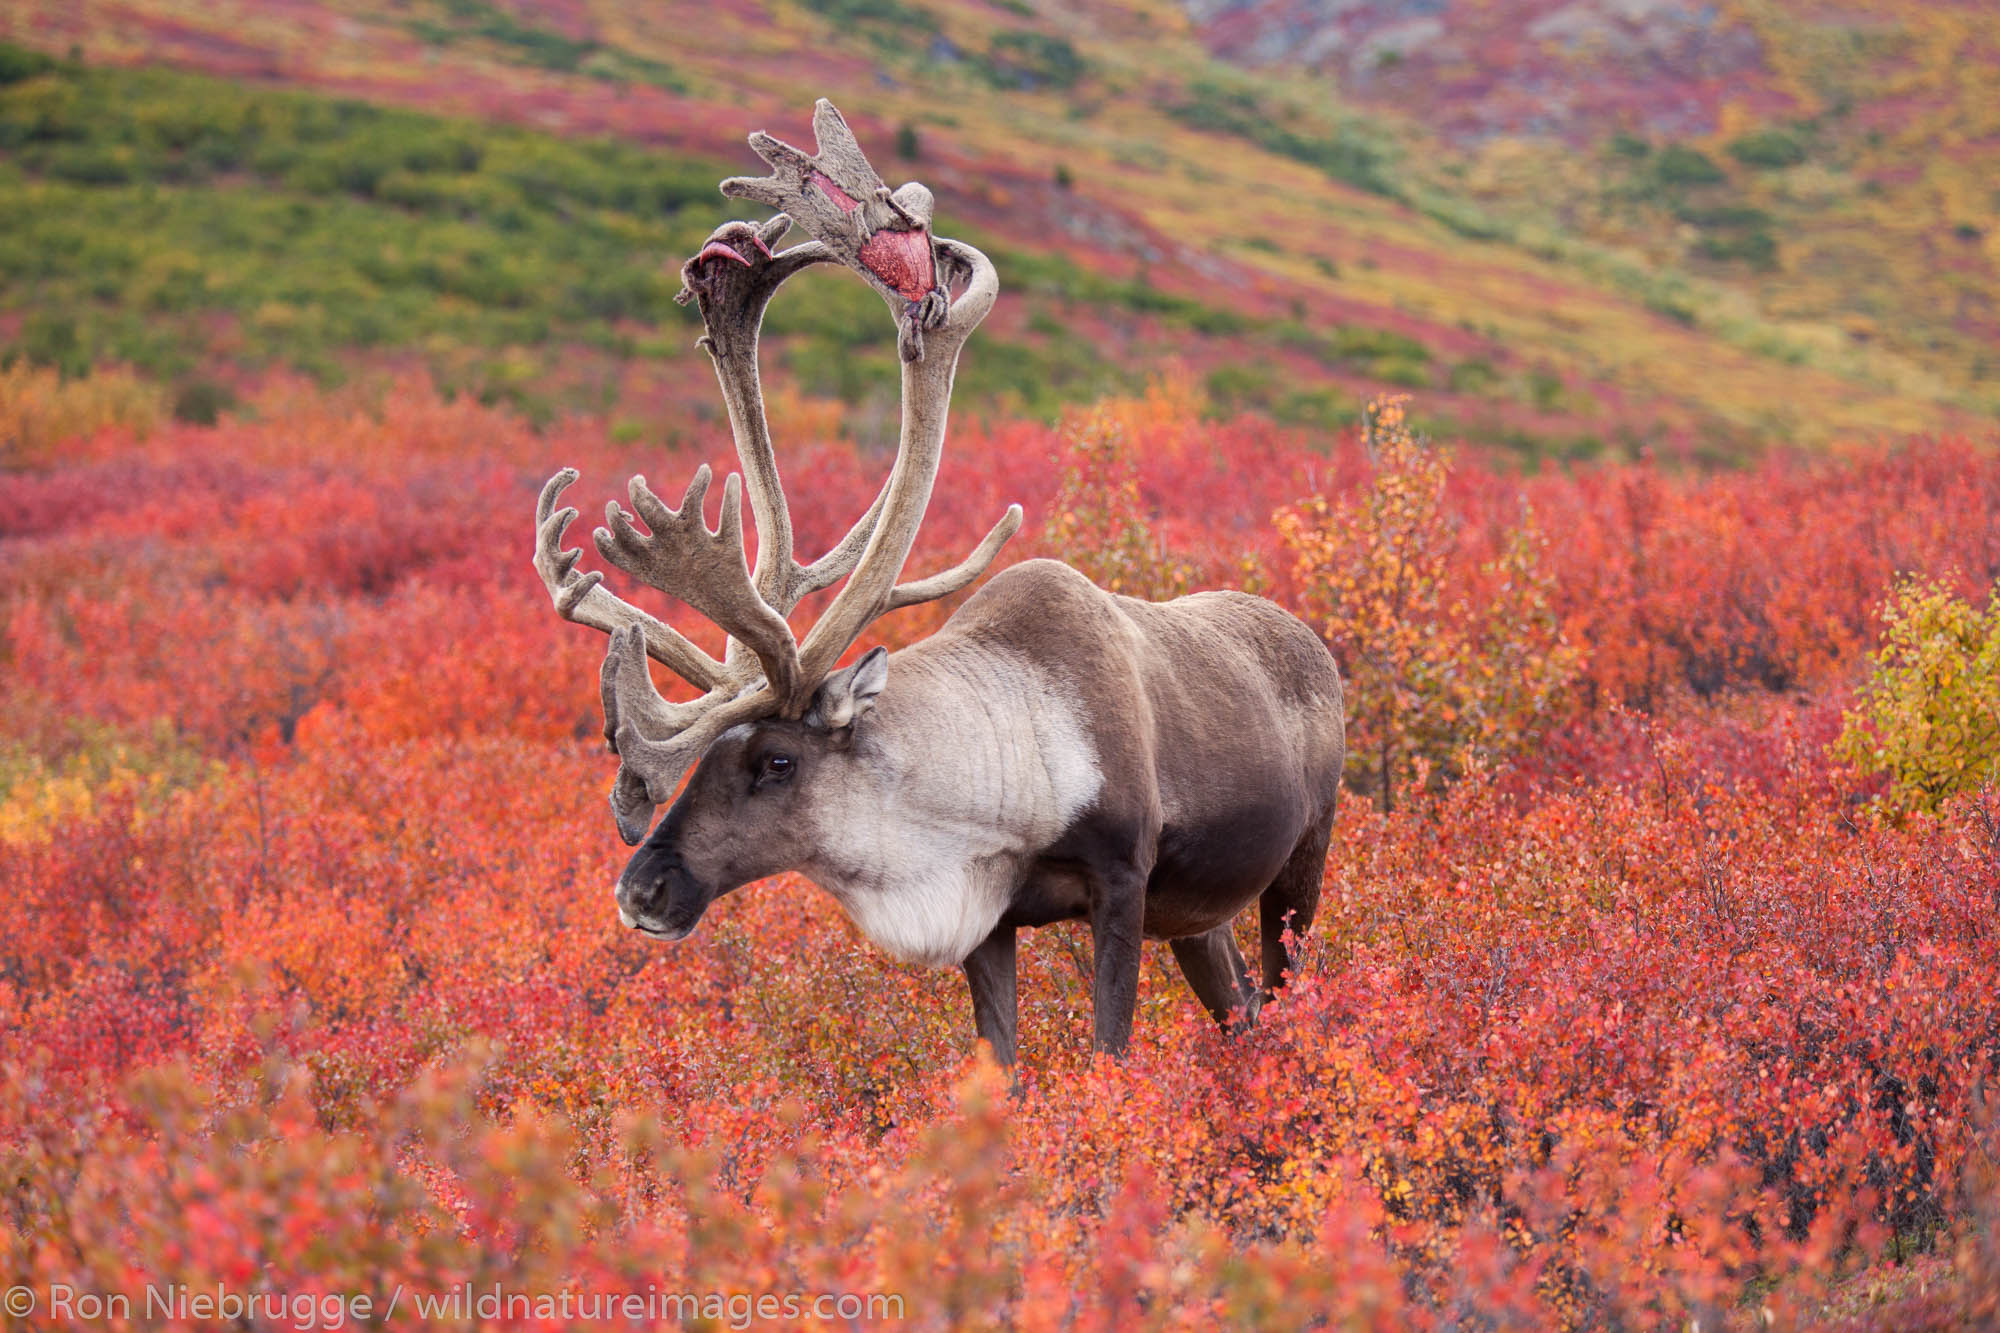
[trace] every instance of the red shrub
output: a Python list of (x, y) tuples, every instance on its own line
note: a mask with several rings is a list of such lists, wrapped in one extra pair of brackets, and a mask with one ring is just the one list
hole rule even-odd
[[(1991, 1319), (1993, 1122), (1979, 1102), (2000, 1066), (2000, 798), (1988, 793), (1901, 829), (1874, 826), (1825, 754), (1890, 577), (1911, 568), (1984, 584), (2000, 571), (2000, 461), (1967, 443), (1935, 442), (1722, 475), (1666, 474), (1646, 464), (1530, 479), (1461, 461), (1445, 490), (1447, 563), (1479, 569), (1528, 502), (1549, 543), (1550, 602), (1581, 655), (1582, 696), (1534, 751), (1383, 815), (1354, 802), (1342, 817), (1301, 979), (1249, 1037), (1221, 1038), (1154, 950), (1131, 1060), (1092, 1062), (1075, 930), (1042, 930), (1024, 951), (1021, 1091), (963, 1063), (972, 1025), (960, 980), (883, 961), (808, 884), (788, 876), (720, 902), (693, 941), (665, 949), (618, 930), (607, 897), (622, 855), (606, 817), (591, 634), (557, 621), (527, 563), (534, 487), (561, 462), (582, 465), (595, 498), (641, 467), (665, 489), (696, 461), (628, 458), (584, 425), (536, 438), (503, 417), (406, 388), (371, 417), (305, 401), (263, 423), (102, 439), (53, 472), (0, 476), (0, 661), (0, 1121), (7, 1281), (137, 1293), (151, 1280), (316, 1298), (506, 1287), (511, 1293), (893, 1292), (922, 1326), (978, 1319), (1091, 1327), (1330, 1320), (1344, 1327), (1665, 1327)], [(1293, 599), (1268, 516), (1316, 489), (1341, 499), (1364, 477), (1355, 441), (1321, 454), (1259, 422), (1204, 424), (1169, 394), (1114, 406), (1137, 458), (1135, 512), (1200, 570), (1258, 558)], [(959, 430), (918, 563), (956, 560), (1009, 500), (1046, 507), (1061, 470), (1056, 432), (1016, 423)], [(830, 543), (867, 504), (887, 461), (810, 443), (785, 458), (804, 548)], [(1928, 1246), (1936, 1284), (1858, 1312), (1844, 1274)], [(888, 621), (891, 638), (921, 634), (937, 609)]]

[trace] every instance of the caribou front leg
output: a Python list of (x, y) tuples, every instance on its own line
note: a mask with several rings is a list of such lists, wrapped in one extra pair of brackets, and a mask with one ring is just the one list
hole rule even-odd
[(1094, 950), (1093, 1003), (1094, 1048), (1098, 1051), (1121, 1057), (1128, 1047), (1133, 1024), (1142, 956), (1145, 891), (1151, 864), (1142, 866), (1128, 862), (1103, 867), (1094, 877), (1090, 916)]
[(971, 992), (977, 1033), (990, 1046), (995, 1062), (1006, 1068), (1015, 1064), (1018, 1014), (1016, 983), (1016, 930), (1011, 925), (998, 926), (963, 962)]

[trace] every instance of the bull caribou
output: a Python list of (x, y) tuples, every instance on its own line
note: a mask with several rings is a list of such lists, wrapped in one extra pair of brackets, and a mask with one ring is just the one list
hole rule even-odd
[[(1144, 937), (1165, 938), (1198, 1000), (1226, 1027), (1246, 1026), (1284, 983), (1315, 912), (1344, 757), (1342, 687), (1334, 661), (1314, 631), (1269, 601), (1232, 591), (1203, 592), (1156, 604), (1104, 592), (1065, 564), (1038, 558), (999, 572), (931, 636), (892, 654), (876, 646), (843, 668), (837, 663), (880, 615), (961, 592), (981, 576), (1022, 521), (1015, 504), (961, 563), (928, 577), (900, 581), (937, 473), (957, 355), (998, 296), (995, 266), (974, 246), (932, 234), (932, 195), (919, 183), (886, 189), (835, 108), (819, 101), (812, 155), (759, 132), (749, 141), (773, 174), (725, 181), (721, 191), (780, 210), (765, 223), (726, 222), (682, 269), (681, 301), (697, 301), (742, 468), (724, 483), (716, 529), (703, 516), (712, 475), (704, 465), (672, 508), (638, 476), (592, 536), (606, 562), (685, 604), (727, 633), (721, 659), (610, 591), (562, 542), (577, 510), (557, 507), (576, 470), (558, 471), (539, 495), (534, 563), (560, 615), (610, 635), (600, 680), (606, 737), (620, 762), (611, 802), (624, 841), (638, 847), (614, 888), (620, 922), (654, 939), (684, 939), (717, 897), (779, 872), (798, 871), (832, 895), (864, 936), (897, 959), (965, 969), (979, 1035), (1004, 1065), (1016, 1058), (1016, 931), (1081, 918), (1093, 934), (1094, 1045), (1117, 1054), (1129, 1044)], [(758, 386), (758, 336), (766, 304), (786, 278), (820, 262), (845, 264), (884, 295), (898, 323), (902, 419), (895, 461), (876, 501), (828, 553), (801, 564)], [(1260, 909), (1261, 979), (1253, 985), (1230, 923), (1254, 901)], [(690, 702), (668, 702), (654, 686), (650, 658), (702, 691)], [(787, 621), (803, 597), (841, 585), (801, 640)], [(746, 489), (757, 533), (754, 567), (746, 557), (740, 507)], [(795, 222), (813, 239), (775, 249)]]

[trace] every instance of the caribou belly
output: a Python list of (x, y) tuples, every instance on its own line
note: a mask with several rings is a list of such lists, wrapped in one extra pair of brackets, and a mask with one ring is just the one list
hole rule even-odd
[(1206, 817), (1169, 824), (1161, 830), (1153, 873), (1148, 881), (1143, 931), (1152, 938), (1176, 938), (1202, 934), (1230, 920), (1259, 898), (1283, 867), (1304, 832), (1303, 813), (1282, 802), (1247, 803)]

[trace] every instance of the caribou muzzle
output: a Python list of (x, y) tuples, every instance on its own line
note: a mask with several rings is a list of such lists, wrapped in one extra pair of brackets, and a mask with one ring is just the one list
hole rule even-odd
[(688, 937), (717, 894), (694, 878), (677, 850), (648, 843), (633, 856), (619, 878), (615, 893), (621, 924), (654, 938), (675, 941)]

